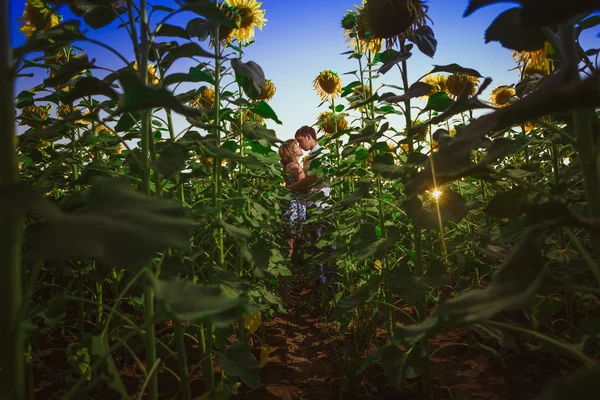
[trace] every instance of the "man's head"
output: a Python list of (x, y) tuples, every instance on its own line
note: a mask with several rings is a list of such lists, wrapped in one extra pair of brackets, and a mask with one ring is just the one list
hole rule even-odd
[(302, 150), (308, 151), (313, 149), (317, 144), (317, 138), (315, 130), (311, 127), (307, 126), (303, 126), (297, 130), (295, 134), (295, 138), (299, 145)]

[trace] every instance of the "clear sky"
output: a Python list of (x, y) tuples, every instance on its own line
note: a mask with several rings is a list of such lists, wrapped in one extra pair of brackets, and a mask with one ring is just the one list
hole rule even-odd
[[(343, 73), (358, 69), (357, 62), (339, 54), (348, 50), (340, 23), (342, 16), (361, 0), (309, 0), (299, 1), (277, 0), (264, 0), (262, 6), (266, 11), (267, 22), (262, 32), (256, 30), (255, 43), (246, 49), (245, 61), (253, 60), (263, 67), (267, 79), (272, 79), (278, 90), (270, 103), (284, 125), (278, 125), (271, 121), (267, 126), (276, 130), (278, 137), (285, 139), (293, 136), (296, 129), (304, 124), (311, 125), (325, 108), (317, 109), (320, 101), (312, 86), (312, 82), (319, 72), (325, 69), (336, 71), (346, 84), (355, 79)], [(510, 3), (485, 7), (467, 18), (462, 17), (468, 0), (429, 0), (429, 13), (438, 42), (437, 54), (432, 59), (415, 50), (409, 62), (409, 79), (412, 83), (436, 64), (440, 65), (454, 63), (476, 69), (484, 76), (494, 78), (491, 86), (482, 97), (487, 100), (491, 87), (496, 85), (516, 83), (519, 73), (509, 70), (515, 67), (511, 51), (503, 48), (496, 42), (484, 44), (484, 31), (498, 14), (516, 5)], [(92, 37), (113, 45), (129, 59), (133, 60), (131, 44), (125, 30), (116, 30), (117, 22), (96, 32), (90, 30)], [(15, 20), (21, 16), (24, 6), (24, 0), (11, 0), (12, 30), (12, 43), (16, 46), (22, 45), (26, 39), (18, 31), (21, 22)], [(99, 65), (113, 65), (115, 69), (120, 61), (105, 50), (87, 43), (83, 45), (91, 58), (97, 58)], [(585, 49), (598, 43), (598, 27), (587, 31), (581, 40)], [(17, 92), (29, 88), (46, 76), (41, 70), (37, 70), (42, 76), (21, 79), (17, 83)], [(402, 85), (398, 69), (392, 69), (380, 81), (390, 84)], [(196, 63), (189, 60), (180, 62), (170, 72), (186, 71)], [(184, 24), (194, 16), (188, 13), (172, 20), (172, 24)], [(72, 15), (64, 5), (58, 10), (67, 20)], [(150, 1), (151, 5), (174, 5), (174, 1)], [(186, 127), (186, 121), (178, 117), (176, 121), (179, 131)]]

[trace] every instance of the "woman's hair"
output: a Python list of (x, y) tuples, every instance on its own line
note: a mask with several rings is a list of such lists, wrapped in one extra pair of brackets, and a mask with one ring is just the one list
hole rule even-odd
[(294, 139), (289, 139), (281, 145), (278, 151), (278, 153), (281, 159), (281, 162), (284, 167), (285, 168), (289, 163), (293, 162), (297, 162), (298, 157), (294, 151), (293, 146), (297, 141)]

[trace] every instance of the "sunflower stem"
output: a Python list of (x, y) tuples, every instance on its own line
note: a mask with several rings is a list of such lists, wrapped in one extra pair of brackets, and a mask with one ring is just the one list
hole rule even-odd
[[(21, 252), (24, 218), (23, 213), (3, 207), (0, 211), (0, 263), (3, 269), (3, 278), (0, 284), (0, 303), (3, 307), (3, 323), (0, 329), (0, 367), (0, 391), (9, 398), (20, 399), (24, 398), (25, 375), (24, 342), (21, 321), (19, 315), (23, 297)], [(10, 43), (10, 30), (11, 26), (9, 4), (9, 0), (2, 0), (0, 12), (2, 34), (0, 36), (0, 76), (3, 81), (0, 87), (0, 186), (18, 184), (19, 178), (14, 121), (13, 91), (14, 77), (12, 50)]]
[[(424, 350), (427, 358), (427, 365), (423, 374), (423, 387), (425, 398), (433, 400), (431, 369), (429, 343), (428, 338), (423, 338), (420, 343)], [(418, 276), (424, 276), (424, 271), (422, 241), (422, 230), (413, 225), (413, 235), (415, 250), (415, 274)], [(416, 306), (419, 322), (423, 322), (427, 316), (427, 296), (425, 296)], [(411, 108), (410, 98), (404, 101), (405, 107), (405, 116), (406, 132), (408, 132), (412, 125)], [(403, 59), (401, 71), (403, 86), (407, 91), (409, 87), (408, 74), (408, 68), (407, 61)], [(409, 154), (413, 154), (415, 150), (414, 147), (413, 135), (407, 135), (408, 139)], [(405, 53), (405, 39), (400, 40), (400, 47), (401, 53)]]

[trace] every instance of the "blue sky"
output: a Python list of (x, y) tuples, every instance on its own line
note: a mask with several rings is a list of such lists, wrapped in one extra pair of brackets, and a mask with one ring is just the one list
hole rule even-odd
[[(267, 78), (275, 83), (278, 91), (270, 103), (284, 125), (268, 122), (269, 127), (276, 130), (278, 137), (285, 139), (293, 136), (296, 129), (304, 124), (311, 125), (325, 108), (317, 109), (320, 101), (312, 86), (312, 82), (319, 72), (325, 69), (336, 71), (346, 84), (355, 79), (343, 73), (358, 69), (357, 62), (339, 54), (348, 50), (340, 23), (342, 16), (361, 0), (310, 0), (298, 1), (264, 0), (262, 6), (266, 11), (267, 22), (262, 32), (256, 30), (255, 43), (246, 49), (245, 61), (253, 60), (261, 65)], [(485, 7), (467, 18), (462, 17), (468, 0), (429, 0), (429, 13), (438, 42), (438, 50), (433, 60), (417, 51), (409, 61), (409, 80), (412, 82), (431, 69), (433, 64), (446, 64), (455, 63), (478, 70), (482, 75), (493, 77), (493, 85), (517, 83), (519, 73), (509, 70), (515, 67), (511, 51), (503, 48), (496, 42), (484, 44), (484, 31), (499, 13), (515, 5), (503, 4)], [(112, 45), (129, 59), (133, 59), (131, 46), (126, 31), (114, 29), (118, 23), (95, 32), (91, 30), (90, 36)], [(24, 0), (10, 1), (13, 24), (11, 28), (13, 46), (24, 44), (24, 36), (18, 32), (21, 22), (15, 20), (21, 16), (24, 6)], [(94, 45), (84, 44), (87, 53), (101, 65), (116, 67), (120, 62), (110, 53)], [(36, 70), (41, 76), (19, 79), (16, 91), (27, 89), (45, 77), (43, 70)], [(382, 77), (380, 81), (389, 84), (402, 85), (398, 69), (394, 69)], [(583, 47), (587, 48), (597, 43), (598, 28), (587, 31), (582, 40)], [(178, 70), (186, 71), (196, 63), (189, 60), (178, 64), (171, 72)], [(184, 25), (194, 15), (184, 14), (170, 22)], [(187, 126), (185, 120), (177, 117), (176, 124), (180, 131)], [(153, 5), (174, 5), (173, 1), (149, 1)], [(59, 10), (68, 20), (71, 14), (64, 6)], [(486, 100), (491, 88), (483, 94)]]

